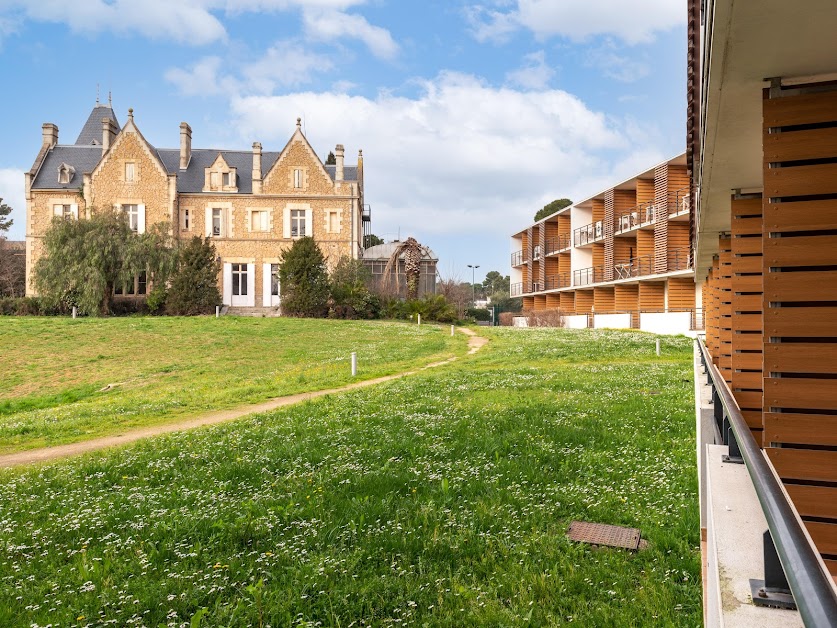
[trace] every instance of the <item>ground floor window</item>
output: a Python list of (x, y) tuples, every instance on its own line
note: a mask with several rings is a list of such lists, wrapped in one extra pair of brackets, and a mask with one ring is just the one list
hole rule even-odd
[(241, 264), (235, 263), (231, 265), (232, 267), (232, 296), (246, 296), (247, 294), (248, 279), (247, 264)]
[(133, 279), (128, 281), (123, 284), (115, 286), (114, 291), (114, 296), (143, 296), (147, 294), (147, 273), (144, 271), (136, 275), (135, 275)]
[(279, 296), (280, 292), (280, 283), (279, 274), (280, 264), (270, 264), (271, 274), (271, 296)]

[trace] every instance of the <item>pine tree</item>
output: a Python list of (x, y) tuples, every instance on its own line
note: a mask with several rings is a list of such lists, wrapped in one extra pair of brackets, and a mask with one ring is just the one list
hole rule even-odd
[(318, 246), (312, 237), (301, 237), (291, 247), (282, 253), (279, 277), (282, 290), (281, 306), (283, 315), (307, 317), (322, 317), (326, 315), (329, 295), (329, 281), (324, 257)]
[(210, 314), (221, 302), (221, 296), (218, 287), (218, 278), (220, 267), (215, 248), (210, 239), (195, 236), (179, 250), (177, 268), (171, 279), (166, 300), (166, 312), (175, 315), (189, 315)]
[(4, 200), (0, 197), (0, 235), (7, 231), (13, 225), (13, 220), (8, 218), (8, 217), (12, 210), (12, 208), (2, 202)]

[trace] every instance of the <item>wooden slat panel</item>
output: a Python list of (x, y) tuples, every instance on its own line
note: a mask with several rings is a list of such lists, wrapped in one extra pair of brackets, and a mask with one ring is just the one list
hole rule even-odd
[(614, 309), (614, 291), (613, 287), (596, 287), (593, 292), (594, 296), (593, 304), (594, 304), (596, 312), (601, 313), (615, 310)]
[(764, 242), (764, 260), (766, 266), (779, 267), (830, 265), (837, 265), (837, 236), (817, 236), (788, 237), (782, 238), (767, 238)]
[(763, 345), (763, 337), (761, 333), (738, 333), (734, 336), (735, 342), (735, 349), (740, 351), (761, 350)]
[(820, 164), (794, 167), (766, 169), (764, 179), (765, 195), (771, 198), (827, 194), (837, 192), (837, 164)]
[(786, 479), (791, 479), (830, 482), (837, 480), (837, 452), (803, 449), (779, 448), (764, 448), (779, 477)]
[(748, 391), (746, 392), (739, 392), (735, 393), (735, 397), (740, 407), (753, 408), (761, 407), (762, 403), (762, 392), (757, 392)]
[(799, 337), (804, 338), (837, 336), (837, 307), (790, 307), (788, 308), (768, 308), (764, 315), (764, 324), (765, 338), (774, 337)]
[(762, 235), (762, 214), (761, 201), (758, 201), (758, 213), (744, 216), (735, 216), (738, 211), (734, 206), (732, 210), (733, 215), (731, 219), (731, 226), (733, 235)]
[(736, 237), (732, 239), (732, 252), (737, 255), (753, 254), (762, 253), (762, 237)]
[(791, 484), (786, 484), (785, 488), (792, 500), (799, 514), (804, 517), (833, 518), (837, 519), (837, 487), (828, 487)]
[(823, 554), (833, 555), (837, 554), (837, 524), (831, 523), (804, 521), (805, 525), (818, 551)]
[(761, 353), (734, 353), (733, 358), (736, 369), (749, 370), (756, 370), (761, 371), (763, 364), (763, 357)]
[(577, 313), (588, 313), (592, 311), (593, 301), (593, 290), (578, 290), (575, 294), (575, 309)]
[[(756, 429), (761, 431), (762, 427), (761, 411), (743, 410), (741, 413), (747, 425), (751, 430)], [(761, 443), (761, 437), (756, 441)], [(737, 396), (736, 397), (736, 401), (738, 401)], [(739, 401), (739, 406), (741, 405)]]
[(737, 331), (761, 331), (763, 327), (762, 314), (735, 314), (733, 318), (734, 329)]
[(761, 312), (763, 307), (763, 294), (736, 294), (734, 291), (732, 302), (733, 312)]
[[(761, 255), (749, 255), (745, 256), (735, 257), (733, 261), (733, 272), (735, 276), (751, 273), (757, 273), (761, 274), (763, 269), (763, 260)], [(733, 240), (733, 249), (735, 246), (735, 240)]]
[[(764, 397), (765, 408), (795, 408), (837, 410), (837, 380), (830, 379), (796, 378), (773, 378), (765, 377), (764, 386)], [(768, 374), (770, 370), (766, 369), (764, 374)]]
[(764, 425), (766, 433), (766, 442), (810, 444), (837, 446), (837, 416), (833, 415), (786, 413), (780, 413), (766, 412), (764, 416)]
[(764, 285), (765, 299), (770, 301), (793, 302), (807, 302), (812, 300), (825, 301), (837, 301), (837, 271), (805, 271), (803, 272), (784, 272), (766, 273), (764, 277)]
[(765, 127), (776, 127), (800, 125), (834, 121), (837, 116), (837, 92), (822, 92), (818, 93), (804, 94), (791, 97), (776, 98), (763, 101), (763, 122)]
[[(764, 136), (764, 161), (769, 162), (781, 162), (799, 160), (827, 158), (837, 155), (837, 128), (820, 128), (822, 129), (801, 130), (790, 132), (768, 134)], [(837, 116), (831, 111), (832, 121)]]
[(837, 585), (837, 560), (825, 559), (824, 558), (824, 562), (828, 570)]
[(837, 222), (837, 200), (832, 199), (828, 200), (812, 200), (778, 203), (766, 203), (764, 209), (765, 232), (786, 232), (826, 230), (833, 229)]
[(767, 344), (764, 349), (764, 359), (767, 372), (802, 373), (837, 373), (837, 345), (830, 343), (777, 343), (775, 344)]
[[(762, 390), (762, 372), (747, 372), (732, 372), (732, 387), (736, 388), (752, 390)], [(733, 357), (732, 364), (732, 368), (735, 368), (735, 361)]]

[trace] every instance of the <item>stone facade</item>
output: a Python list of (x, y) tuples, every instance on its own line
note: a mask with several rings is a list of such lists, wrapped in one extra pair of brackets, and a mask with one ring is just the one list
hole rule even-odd
[[(357, 166), (344, 166), (342, 145), (336, 145), (337, 165), (324, 166), (302, 132), (300, 121), (286, 146), (278, 153), (264, 152), (260, 143), (254, 143), (252, 152), (192, 149), (191, 128), (185, 122), (180, 125), (180, 149), (156, 149), (138, 130), (131, 109), (125, 126), (120, 130), (111, 109), (97, 105), (75, 145), (59, 145), (56, 125), (44, 124), (44, 141), (32, 170), (26, 174), (27, 222), (27, 294), (34, 294), (30, 273), (42, 252), (41, 239), (57, 215), (83, 220), (99, 209), (112, 208), (122, 212), (139, 233), (161, 222), (177, 240), (203, 235), (212, 239), (224, 267), (219, 282), (225, 304), (245, 306), (277, 305), (278, 297), (270, 298), (270, 264), (278, 264), (282, 252), (303, 234), (315, 237), (330, 267), (342, 256), (361, 257), (363, 237), (363, 163), (359, 153)], [(97, 116), (102, 127), (101, 140), (92, 139)]]

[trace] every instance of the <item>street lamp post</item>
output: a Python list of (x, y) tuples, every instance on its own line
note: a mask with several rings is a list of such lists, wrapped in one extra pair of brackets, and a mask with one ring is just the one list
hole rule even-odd
[(472, 269), (472, 300), (475, 307), (475, 270), (479, 268), (481, 266), (477, 265), (470, 265), (470, 263), (467, 267)]

